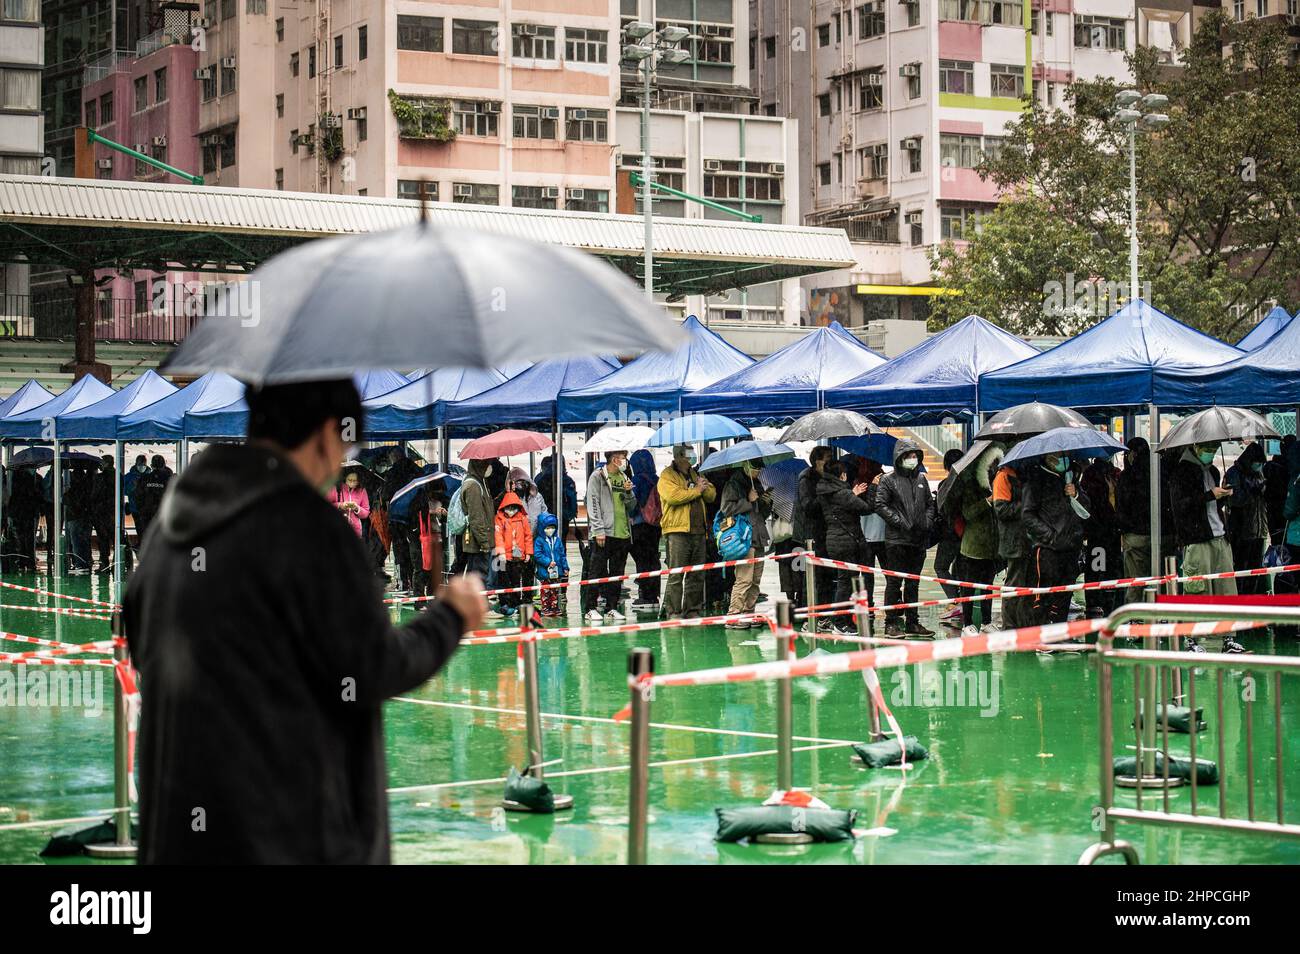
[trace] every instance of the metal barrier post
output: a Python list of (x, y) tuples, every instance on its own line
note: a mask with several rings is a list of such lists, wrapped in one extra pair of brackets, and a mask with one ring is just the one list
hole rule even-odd
[[(544, 780), (545, 762), (540, 704), (537, 645), (535, 640), (530, 639), (522, 643), (524, 670), (526, 727), (528, 749), (527, 775), (538, 780)], [(573, 808), (574, 801), (570, 794), (553, 793), (554, 809), (558, 811)], [(503, 802), (503, 807), (511, 811), (529, 811), (528, 807), (506, 798)], [(526, 611), (521, 607), (521, 614)]]
[[(870, 636), (870, 621), (868, 608), (865, 604), (867, 596), (864, 590), (856, 593), (854, 610), (859, 638), (866, 638)], [(867, 691), (870, 722), (870, 735), (872, 743), (885, 738), (881, 730), (880, 713), (874, 695)]]
[[(1166, 595), (1178, 595), (1179, 582), (1172, 578), (1177, 576), (1177, 559), (1173, 556), (1165, 556), (1164, 561), (1164, 575), (1171, 578), (1164, 583), (1164, 591)], [(1172, 699), (1166, 699), (1164, 703), (1181, 702), (1183, 696), (1182, 687), (1182, 668), (1174, 667), (1172, 675)], [(1175, 652), (1181, 651), (1181, 638), (1175, 633), (1170, 639), (1170, 649)]]
[[(817, 594), (816, 581), (816, 567), (809, 558), (814, 554), (815, 541), (810, 539), (805, 541), (804, 572), (805, 606), (812, 607), (819, 602)], [(815, 633), (817, 629), (816, 617), (809, 614), (805, 626), (806, 631)]]
[[(792, 681), (787, 678), (778, 680), (776, 688), (777, 694), (776, 729), (777, 739), (777, 790), (788, 791), (793, 787), (793, 744)], [(788, 600), (780, 599), (775, 602), (777, 629), (776, 639), (777, 647), (776, 659), (784, 662), (789, 658), (791, 638), (789, 634), (792, 624), (791, 607)]]
[(642, 680), (654, 675), (654, 659), (652, 650), (645, 648), (635, 648), (630, 651), (628, 667), (631, 700), (631, 723), (628, 846), (628, 865), (642, 865), (647, 863), (648, 768), (649, 750), (649, 734), (653, 688), (651, 684), (642, 685)]
[[(113, 670), (114, 692), (114, 814), (115, 838), (113, 843), (91, 844), (86, 847), (86, 853), (93, 857), (129, 858), (137, 855), (137, 847), (131, 839), (129, 740), (129, 721), (126, 696)], [(115, 640), (122, 635), (121, 610), (113, 612), (111, 628)], [(114, 658), (117, 663), (128, 659), (128, 651), (124, 643), (114, 646)]]

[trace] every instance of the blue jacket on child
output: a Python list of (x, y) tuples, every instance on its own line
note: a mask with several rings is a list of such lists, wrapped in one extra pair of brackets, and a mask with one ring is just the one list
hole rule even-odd
[[(542, 581), (550, 580), (549, 567), (553, 562), (557, 568), (557, 576), (562, 578), (568, 574), (569, 568), (565, 546), (559, 535), (557, 518), (551, 513), (543, 513), (538, 517), (534, 537), (534, 556), (537, 578)], [(556, 536), (548, 536), (545, 531), (548, 527), (557, 529)]]

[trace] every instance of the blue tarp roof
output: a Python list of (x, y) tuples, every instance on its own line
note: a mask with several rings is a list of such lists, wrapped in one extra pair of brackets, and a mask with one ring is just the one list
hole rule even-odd
[(11, 395), (0, 402), (0, 419), (19, 414), (38, 406), (52, 399), (54, 395), (32, 378)]
[(480, 425), (519, 424), (554, 421), (556, 413), (556, 399), (561, 390), (586, 387), (622, 367), (616, 359), (609, 357), (578, 357), (541, 362), (505, 382), (467, 399), (447, 404), (444, 415), (445, 423), (451, 425)]
[(1179, 322), (1140, 299), (1128, 302), (1105, 320), (1048, 351), (1005, 368), (982, 375), (979, 380), (980, 411), (995, 411), (1035, 400), (1073, 408), (1117, 409), (1152, 404), (1173, 406), (1159, 387), (1156, 370), (1172, 366), (1210, 367), (1241, 356), (1241, 351)]
[[(93, 404), (114, 393), (113, 389), (87, 374), (81, 378), (56, 397), (20, 413), (13, 414), (0, 421), (0, 437), (50, 440), (45, 428), (47, 421), (67, 412), (74, 411)], [(62, 441), (63, 435), (58, 433), (56, 425), (55, 437)]]
[(106, 441), (117, 440), (119, 419), (124, 415), (154, 403), (177, 391), (177, 387), (150, 369), (120, 390), (91, 405), (58, 415), (57, 430), (60, 438)]
[[(248, 407), (241, 390), (238, 399), (222, 406), (214, 407), (205, 402), (201, 407), (193, 408), (185, 413), (183, 427), (186, 438), (202, 440), (217, 438), (241, 438), (247, 434)], [(409, 383), (410, 379), (392, 370), (382, 369), (355, 373), (353, 379), (363, 401), (391, 392)]]
[(682, 410), (722, 414), (744, 422), (778, 421), (800, 416), (825, 406), (823, 392), (886, 363), (886, 358), (868, 348), (836, 322), (819, 328), (760, 361), (683, 398)]
[(1244, 351), (1253, 351), (1265, 344), (1272, 337), (1292, 320), (1291, 315), (1284, 309), (1279, 306), (1274, 306), (1267, 315), (1253, 327), (1237, 342), (1236, 347)]
[(508, 380), (505, 374), (495, 369), (439, 368), (395, 390), (364, 402), (365, 413), (364, 436), (368, 439), (396, 439), (417, 437), (442, 424), (445, 404), (471, 397)]
[(1212, 368), (1172, 368), (1160, 371), (1160, 384), (1165, 403), (1171, 406), (1203, 407), (1212, 405), (1269, 407), (1291, 409), (1300, 404), (1300, 321), (1292, 321), (1253, 351)]
[(621, 423), (648, 423), (680, 412), (683, 395), (707, 386), (754, 363), (752, 359), (706, 327), (693, 315), (682, 324), (689, 340), (671, 352), (648, 352), (597, 382), (585, 387), (561, 392), (558, 402), (561, 423), (592, 423), (617, 420)]
[(826, 406), (856, 410), (880, 422), (895, 424), (935, 424), (947, 418), (965, 420), (974, 419), (978, 376), (1040, 354), (1036, 348), (978, 316), (970, 315), (884, 364), (825, 392)]
[(124, 416), (118, 421), (118, 439), (141, 441), (175, 441), (187, 436), (183, 430), (186, 412), (195, 409), (211, 409), (223, 406), (243, 395), (244, 385), (224, 372), (209, 372), (169, 396)]

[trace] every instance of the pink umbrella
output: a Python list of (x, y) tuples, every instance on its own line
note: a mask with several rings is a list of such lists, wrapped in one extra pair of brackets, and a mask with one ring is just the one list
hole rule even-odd
[(460, 459), (467, 460), (505, 457), (548, 449), (554, 446), (552, 440), (542, 433), (516, 429), (505, 429), (469, 442), (459, 454)]

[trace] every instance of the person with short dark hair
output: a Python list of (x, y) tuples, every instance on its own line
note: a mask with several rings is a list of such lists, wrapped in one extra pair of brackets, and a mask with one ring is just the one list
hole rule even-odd
[[(627, 451), (613, 451), (606, 454), (606, 464), (593, 473), (588, 483), (586, 501), (590, 550), (589, 576), (593, 578), (622, 575), (625, 571), (631, 544), (631, 513), (635, 505), (633, 486), (627, 472)], [(605, 601), (605, 618), (617, 621), (626, 618), (618, 609), (622, 583), (616, 582), (583, 587), (581, 604), (587, 618), (594, 622), (601, 617), (596, 603), (603, 594)]]
[(99, 572), (106, 572), (111, 568), (114, 550), (114, 531), (116, 516), (114, 501), (117, 480), (114, 459), (111, 455), (103, 455), (100, 460), (99, 467), (94, 476), (91, 491), (91, 521), (98, 546), (99, 558)]
[(386, 863), (390, 861), (382, 707), (384, 700), (415, 688), (439, 671), (455, 650), (464, 631), (480, 624), (485, 605), (478, 578), (457, 580), (406, 625), (393, 627), (359, 537), (325, 497), (338, 475), (348, 439), (360, 439), (361, 400), (351, 379), (248, 389), (248, 444), (215, 445), (192, 462), (167, 493), (124, 596), (125, 637), (144, 686), (138, 748), (140, 799), (139, 861), (145, 864)]
[(161, 455), (153, 455), (148, 472), (141, 475), (135, 484), (137, 533), (142, 546), (148, 529), (156, 517), (161, 506), (163, 496), (174, 474)]

